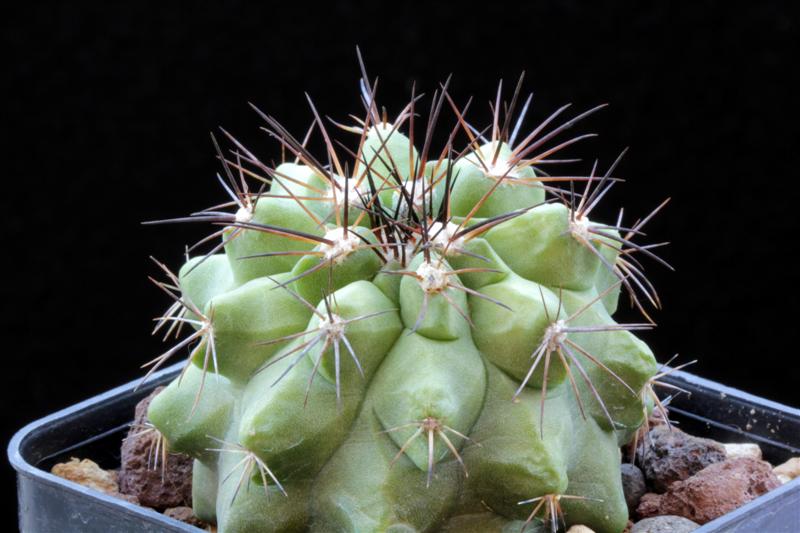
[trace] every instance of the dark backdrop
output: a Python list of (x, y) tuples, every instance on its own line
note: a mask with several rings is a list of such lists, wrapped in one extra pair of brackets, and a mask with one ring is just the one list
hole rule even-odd
[[(279, 156), (276, 145), (259, 132), (259, 120), (246, 104), (251, 101), (280, 118), (291, 131), (301, 133), (311, 118), (302, 93), (309, 90), (321, 111), (339, 119), (358, 111), (356, 43), (362, 47), (371, 73), (379, 75), (381, 100), (395, 112), (408, 95), (412, 79), (430, 95), (437, 82), (453, 72), (453, 93), (461, 102), (472, 93), (484, 109), (501, 76), (510, 82), (527, 70), (526, 88), (536, 92), (529, 125), (568, 101), (581, 110), (606, 101), (611, 107), (584, 123), (581, 130), (602, 134), (570, 152), (586, 158), (582, 171), (595, 156), (607, 164), (625, 145), (632, 147), (618, 173), (629, 180), (604, 202), (607, 216), (623, 205), (630, 216), (641, 215), (669, 195), (674, 201), (651, 226), (651, 239), (674, 242), (663, 254), (678, 269), (674, 274), (653, 264), (648, 270), (665, 300), (658, 329), (644, 335), (662, 361), (674, 353), (701, 360), (692, 371), (797, 406), (797, 347), (794, 320), (797, 291), (797, 185), (796, 87), (787, 77), (796, 66), (797, 24), (778, 3), (756, 2), (738, 8), (724, 2), (640, 3), (520, 2), (512, 6), (489, 2), (478, 8), (434, 2), (392, 2), (392, 10), (377, 8), (378, 2), (339, 1), (322, 8), (295, 2), (260, 6), (129, 2), (124, 6), (91, 8), (72, 3), (46, 5), (6, 14), (3, 24), (3, 128), (6, 134), (3, 176), (2, 360), (4, 373), (2, 442), (24, 423), (140, 375), (139, 364), (161, 352), (162, 344), (149, 336), (150, 319), (165, 307), (165, 298), (146, 281), (152, 254), (177, 267), (183, 246), (201, 235), (199, 227), (140, 227), (140, 221), (184, 214), (224, 198), (213, 177), (217, 169), (207, 133), (221, 124), (244, 139), (265, 159)], [(4, 468), (4, 488), (11, 488), (11, 472)]]

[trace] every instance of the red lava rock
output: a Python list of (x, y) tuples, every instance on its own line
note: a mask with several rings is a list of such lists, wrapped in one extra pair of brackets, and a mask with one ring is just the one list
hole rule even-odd
[(173, 519), (181, 521), (202, 529), (204, 529), (209, 525), (195, 516), (191, 507), (182, 506), (178, 507), (169, 508), (163, 511), (163, 514)]
[(121, 453), (121, 467), (119, 475), (120, 493), (135, 496), (141, 505), (160, 510), (173, 507), (191, 506), (192, 458), (181, 454), (167, 454), (166, 466), (163, 470), (163, 483), (162, 479), (161, 456), (158, 466), (154, 465), (155, 456), (154, 452), (157, 436), (156, 430), (149, 430), (145, 427), (147, 411), (150, 402), (164, 387), (160, 387), (136, 405), (134, 424), (122, 444)]
[(673, 515), (682, 516), (700, 524), (706, 523), (733, 510), (767, 492), (780, 486), (780, 482), (772, 471), (772, 467), (767, 462), (746, 457), (739, 457), (710, 465), (686, 480), (674, 482), (666, 493), (661, 495), (650, 493), (643, 495), (636, 513), (642, 518), (660, 515)]
[(672, 482), (686, 479), (713, 463), (724, 461), (726, 457), (726, 452), (723, 445), (712, 440), (691, 436), (674, 427), (663, 425), (653, 428), (650, 432), (639, 461), (643, 472), (647, 480), (656, 492), (665, 492)]

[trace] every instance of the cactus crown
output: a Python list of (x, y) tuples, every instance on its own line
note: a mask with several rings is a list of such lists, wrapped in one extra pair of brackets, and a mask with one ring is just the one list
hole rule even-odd
[[(282, 163), (266, 164), (223, 129), (231, 148), (225, 152), (211, 135), (224, 174), (216, 176), (230, 200), (182, 218), (160, 221), (209, 223), (216, 230), (187, 250), (187, 260), (177, 276), (159, 262), (167, 281), (154, 281), (173, 301), (154, 329), (179, 339), (184, 324), (194, 331), (147, 365), (151, 373), (186, 346), (191, 350), (183, 373), (152, 401), (148, 416), (171, 450), (194, 456), (194, 508), (199, 517), (217, 521), (222, 531), (507, 531), (584, 522), (599, 532), (621, 532), (627, 519), (619, 473), (619, 444), (629, 440), (645, 419), (656, 364), (650, 349), (631, 332), (653, 326), (647, 306), (659, 307), (658, 295), (643, 273), (642, 257), (656, 258), (657, 244), (635, 244), (654, 212), (630, 226), (593, 221), (592, 211), (619, 179), (613, 175), (619, 159), (600, 175), (596, 162), (588, 176), (557, 176), (542, 170), (563, 161), (561, 151), (590, 135), (560, 140), (560, 134), (604, 106), (599, 106), (558, 123), (569, 107), (563, 106), (524, 136), (521, 129), (532, 98), (521, 101), (522, 76), (509, 102), (503, 102), (502, 81), (491, 105), (493, 121), (481, 131), (466, 120), (469, 103), (460, 108), (448, 92), (449, 79), (432, 94), (420, 138), (423, 97), (412, 90), (411, 99), (392, 122), (377, 103), (375, 87), (361, 61), (360, 91), (365, 113), (350, 125), (325, 122), (309, 99), (314, 122), (301, 140), (293, 136), (273, 117), (256, 109), (281, 149)], [(619, 324), (612, 319), (622, 287), (645, 318), (641, 323)], [(433, 148), (434, 130), (450, 116), (444, 148)], [(331, 125), (357, 136), (355, 147), (334, 139)], [(320, 158), (306, 147), (319, 134), (326, 149)]]

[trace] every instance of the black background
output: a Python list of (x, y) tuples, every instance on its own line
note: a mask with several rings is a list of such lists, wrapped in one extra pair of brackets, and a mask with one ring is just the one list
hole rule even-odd
[[(585, 159), (579, 168), (585, 172), (595, 156), (607, 165), (622, 147), (632, 147), (618, 173), (629, 180), (605, 200), (603, 215), (612, 216), (621, 205), (632, 218), (645, 213), (668, 195), (673, 202), (650, 227), (650, 239), (674, 242), (662, 255), (678, 269), (674, 274), (652, 263), (648, 270), (666, 305), (658, 315), (659, 329), (643, 334), (661, 361), (679, 351), (683, 360), (699, 358), (692, 371), (779, 401), (798, 406), (796, 325), (797, 169), (797, 87), (788, 77), (796, 67), (797, 23), (779, 3), (635, 3), (523, 2), (507, 5), (491, 2), (469, 9), (466, 4), (393, 2), (390, 9), (371, 2), (338, 1), (323, 8), (297, 2), (275, 5), (130, 2), (124, 6), (93, 8), (71, 3), (38, 6), (3, 15), (3, 127), (6, 139), (2, 166), (3, 194), (2, 363), (2, 440), (26, 422), (141, 375), (138, 366), (164, 348), (149, 335), (150, 321), (167, 303), (146, 279), (151, 254), (177, 268), (184, 245), (203, 234), (199, 227), (141, 227), (140, 221), (184, 214), (220, 201), (223, 193), (214, 180), (217, 169), (207, 132), (223, 124), (265, 159), (280, 157), (276, 145), (258, 130), (261, 121), (246, 105), (250, 100), (280, 119), (291, 131), (302, 134), (311, 117), (302, 92), (310, 92), (321, 112), (340, 120), (359, 109), (355, 44), (361, 45), (371, 74), (380, 76), (379, 99), (396, 113), (409, 95), (412, 79), (428, 94), (451, 72), (453, 93), (459, 103), (474, 94), (481, 122), (501, 76), (509, 86), (524, 69), (527, 89), (535, 92), (529, 127), (568, 101), (581, 110), (605, 101), (612, 105), (576, 130), (602, 134), (569, 152)], [(4, 468), (3, 489), (12, 489), (11, 470)]]

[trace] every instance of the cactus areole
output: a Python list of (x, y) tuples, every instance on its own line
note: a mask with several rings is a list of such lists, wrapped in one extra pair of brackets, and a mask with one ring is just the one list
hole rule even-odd
[[(305, 135), (293, 136), (270, 115), (257, 110), (282, 162), (265, 163), (225, 131), (213, 141), (222, 168), (218, 178), (228, 196), (218, 205), (182, 218), (154, 222), (205, 222), (213, 232), (189, 250), (177, 276), (160, 262), (157, 283), (173, 304), (155, 326), (173, 347), (148, 364), (151, 372), (179, 352), (190, 352), (184, 372), (152, 401), (147, 415), (169, 451), (194, 457), (193, 504), (197, 517), (217, 523), (221, 532), (551, 531), (582, 523), (599, 533), (621, 533), (628, 518), (620, 480), (620, 445), (631, 440), (653, 403), (644, 393), (658, 368), (652, 352), (633, 332), (653, 326), (649, 313), (660, 301), (644, 274), (644, 259), (656, 259), (655, 244), (636, 244), (653, 213), (630, 225), (593, 221), (591, 212), (620, 178), (595, 164), (585, 176), (560, 176), (555, 172), (566, 148), (589, 135), (563, 138), (566, 129), (603, 106), (572, 116), (564, 106), (528, 132), (523, 127), (530, 100), (520, 96), (522, 80), (505, 103), (501, 85), (491, 106), (494, 120), (484, 129), (469, 124), (466, 106), (455, 102), (444, 83), (428, 98), (415, 93), (393, 121), (376, 102), (375, 88), (362, 65), (361, 98), (366, 112), (345, 125), (323, 119), (309, 99), (313, 123)], [(643, 317), (638, 323), (618, 323), (612, 318), (622, 291)]]

